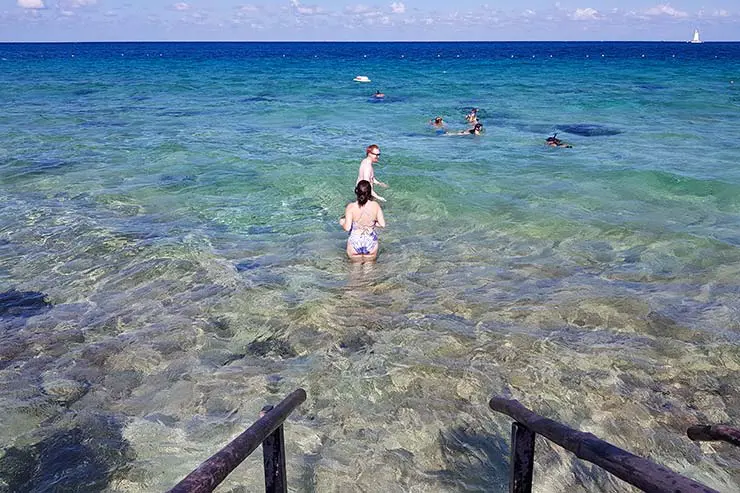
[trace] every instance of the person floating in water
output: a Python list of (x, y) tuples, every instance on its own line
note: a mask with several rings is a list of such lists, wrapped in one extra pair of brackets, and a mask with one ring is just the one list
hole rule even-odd
[(382, 210), (379, 204), (373, 200), (371, 183), (367, 180), (360, 180), (355, 187), (356, 201), (348, 204), (345, 210), (345, 215), (338, 221), (344, 230), (349, 232), (346, 249), (348, 257), (353, 261), (374, 261), (377, 257), (379, 246), (376, 227), (384, 228), (386, 224)]
[(374, 99), (383, 99), (385, 98), (385, 94), (380, 91), (376, 91), (374, 95), (373, 96)]
[(470, 112), (465, 117), (466, 121), (471, 124), (478, 123), (478, 119), (477, 115), (478, 111), (478, 108), (472, 108)]
[(556, 137), (558, 133), (556, 133), (552, 136), (547, 138), (545, 142), (546, 145), (552, 147), (560, 147), (570, 148), (574, 147), (570, 144), (564, 142)]
[(388, 185), (380, 181), (375, 178), (373, 164), (377, 162), (381, 154), (379, 147), (375, 143), (366, 148), (366, 157), (361, 162), (358, 174), (357, 183), (363, 180), (370, 182), (373, 189), (371, 193), (374, 199), (385, 202), (384, 198), (380, 196), (375, 192), (374, 185), (378, 185), (387, 189)]
[(447, 135), (481, 135), (483, 131), (483, 127), (481, 123), (476, 123), (473, 128), (472, 128), (458, 132), (450, 133), (445, 134)]
[(434, 128), (436, 135), (442, 135), (446, 133), (446, 124), (441, 116), (438, 116), (430, 120), (429, 124)]

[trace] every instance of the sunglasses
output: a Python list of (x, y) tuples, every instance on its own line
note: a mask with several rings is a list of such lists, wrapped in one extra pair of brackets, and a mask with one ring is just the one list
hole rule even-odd
[(380, 152), (376, 153), (369, 153), (375, 156), (379, 156), (378, 157), (382, 154)]

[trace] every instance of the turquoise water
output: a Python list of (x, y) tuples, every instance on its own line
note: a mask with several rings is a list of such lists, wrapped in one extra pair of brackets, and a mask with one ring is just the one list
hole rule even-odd
[[(250, 424), (262, 407), (303, 386), (309, 397), (286, 426), (289, 482), (295, 491), (505, 491), (510, 421), (486, 408), (490, 395), (509, 395), (537, 412), (589, 432), (725, 492), (740, 489), (740, 454), (728, 445), (691, 443), (684, 434), (691, 424), (740, 424), (740, 139), (740, 43), (383, 43), (127, 44), (0, 45), (0, 294), (27, 303), (0, 311), (0, 479), (8, 491), (163, 491)], [(344, 256), (345, 236), (337, 222), (352, 192), (364, 148), (374, 142), (383, 150), (375, 174), (391, 188), (382, 191), (386, 221), (377, 264), (351, 265)], [(625, 485), (543, 441), (538, 443), (536, 482), (539, 492), (626, 491)], [(452, 131), (465, 128), (463, 116), (473, 106), (480, 108), (484, 136), (438, 136), (427, 123), (441, 114)], [(223, 491), (260, 488), (259, 453), (229, 477)], [(542, 144), (554, 132), (575, 147), (552, 149)], [(376, 89), (387, 94), (383, 103), (370, 100)], [(352, 82), (355, 75), (368, 75), (370, 84)]]

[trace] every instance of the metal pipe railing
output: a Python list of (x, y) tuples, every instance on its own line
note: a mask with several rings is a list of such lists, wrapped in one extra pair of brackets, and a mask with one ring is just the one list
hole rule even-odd
[(718, 493), (716, 490), (676, 473), (665, 467), (630, 453), (596, 437), (592, 434), (570, 428), (560, 423), (538, 415), (525, 407), (515, 400), (494, 397), (488, 402), (491, 409), (507, 415), (516, 421), (512, 427), (512, 460), (510, 478), (510, 493), (531, 493), (534, 459), (534, 435), (539, 434), (560, 446), (572, 452), (578, 457), (596, 465), (628, 483), (650, 493)]
[(168, 493), (210, 493), (247, 457), (262, 444), (264, 460), (266, 491), (283, 493), (287, 491), (285, 475), (285, 460), (283, 430), (282, 424), (295, 408), (306, 400), (306, 392), (299, 388), (290, 394), (274, 408), (270, 406), (263, 409), (258, 420), (245, 431), (208, 459), (171, 489)]

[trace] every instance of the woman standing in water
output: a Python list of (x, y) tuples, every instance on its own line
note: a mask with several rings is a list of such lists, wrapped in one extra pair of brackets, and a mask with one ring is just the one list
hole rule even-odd
[(345, 231), (349, 232), (346, 249), (348, 257), (353, 261), (371, 261), (376, 259), (379, 247), (376, 227), (385, 228), (385, 220), (381, 207), (372, 197), (372, 188), (370, 182), (366, 180), (360, 180), (355, 187), (357, 201), (347, 204), (344, 217), (340, 218), (340, 223)]

